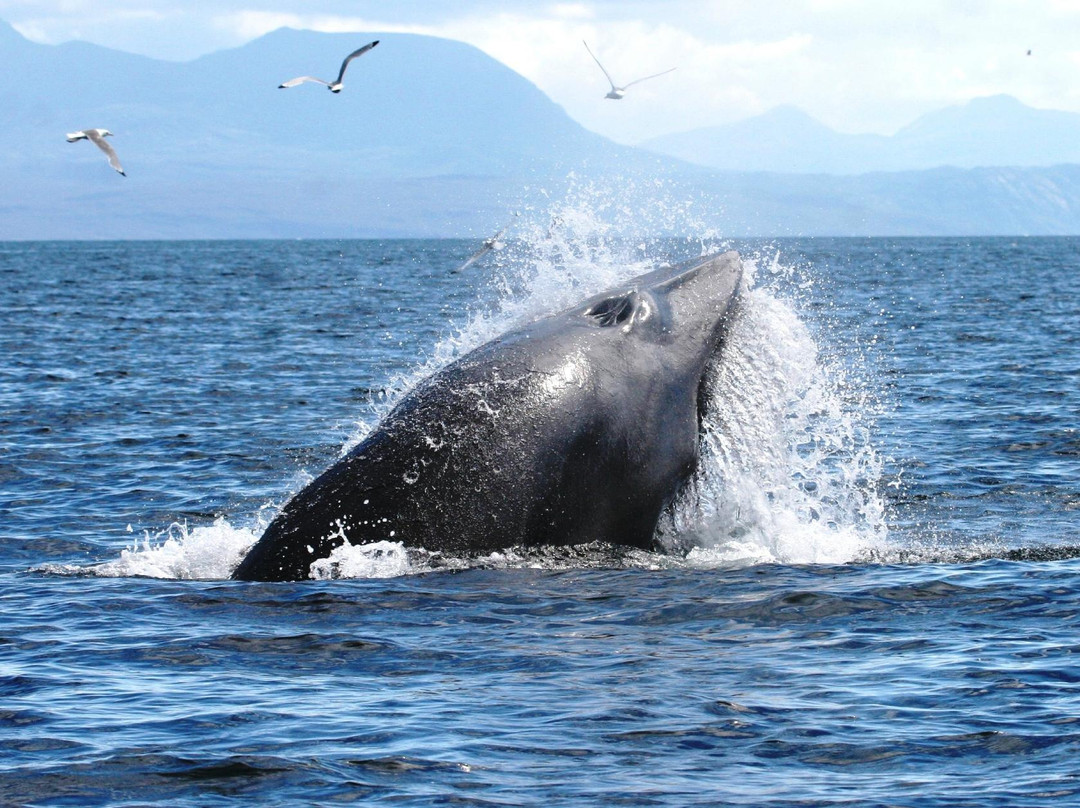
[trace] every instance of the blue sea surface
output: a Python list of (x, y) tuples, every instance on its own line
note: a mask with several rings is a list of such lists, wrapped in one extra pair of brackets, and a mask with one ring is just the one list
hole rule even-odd
[[(703, 431), (703, 472), (664, 528), (693, 538), (691, 552), (666, 557), (597, 547), (469, 560), (419, 557), (385, 546), (357, 556), (350, 576), (285, 584), (232, 583), (227, 574), (278, 507), (374, 424), (413, 381), (514, 322), (645, 266), (698, 254), (703, 242), (681, 239), (599, 244), (593, 234), (558, 249), (524, 238), (455, 273), (476, 245), (467, 241), (47, 242), (0, 245), (0, 806), (265, 805), (1036, 806), (1080, 803), (1080, 437), (1080, 238), (820, 239), (733, 243), (756, 267), (728, 379), (718, 379), (718, 411)], [(739, 427), (773, 412), (774, 434)]]

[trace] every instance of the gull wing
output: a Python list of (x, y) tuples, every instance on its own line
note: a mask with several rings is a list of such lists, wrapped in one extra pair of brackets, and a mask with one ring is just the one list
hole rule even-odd
[(485, 243), (459, 267), (454, 272), (462, 272), (473, 264), (482, 257), (493, 249), (493, 244)]
[(484, 241), (484, 245), (489, 245), (494, 249), (499, 243), (499, 239), (506, 231), (510, 225), (506, 225), (492, 236)]
[[(473, 254), (459, 267), (454, 272), (460, 272), (466, 269), (486, 254), (497, 247), (499, 238), (508, 230), (512, 222), (502, 228), (492, 236), (484, 240), (481, 247)], [(514, 213), (515, 217), (519, 213)]]
[(634, 80), (625, 85), (622, 89), (626, 89), (635, 84), (669, 73), (677, 69), (674, 67), (656, 74)]
[(375, 40), (354, 51), (345, 58), (341, 66), (337, 79), (335, 83), (341, 83), (349, 63), (354, 59), (370, 50), (379, 44), (379, 40)]
[(86, 137), (95, 144), (106, 154), (110, 166), (123, 176), (126, 176), (115, 151), (98, 132), (98, 130), (91, 129), (85, 132)]
[(612, 90), (616, 90), (618, 89), (615, 84), (610, 75), (592, 52), (587, 43), (583, 39), (583, 43), (589, 53), (600, 68), (611, 85)]
[(84, 131), (79, 131), (72, 133), (67, 133), (66, 138), (68, 142), (76, 142), (81, 139), (85, 139), (88, 137)]
[(294, 87), (306, 82), (318, 83), (328, 87), (330, 86), (329, 82), (323, 80), (315, 77), (307, 76), (301, 76), (285, 82), (279, 85), (279, 89)]

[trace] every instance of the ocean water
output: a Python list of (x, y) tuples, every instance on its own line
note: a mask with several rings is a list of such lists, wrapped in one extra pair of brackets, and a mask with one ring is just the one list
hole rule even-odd
[[(586, 207), (535, 225), (519, 221), (506, 244), (463, 273), (453, 272), (477, 246), (471, 241), (0, 243), (0, 805), (737, 805), (1042, 806), (1080, 803), (1080, 358), (1080, 239), (830, 239), (729, 242), (710, 233), (646, 240), (606, 228)], [(657, 265), (729, 246), (743, 252), (751, 272), (732, 334), (710, 377), (700, 470), (658, 528), (673, 552), (660, 555), (597, 546), (459, 560), (388, 544), (351, 548), (298, 584), (229, 582), (229, 572), (286, 499), (363, 436), (414, 381), (516, 323)]]

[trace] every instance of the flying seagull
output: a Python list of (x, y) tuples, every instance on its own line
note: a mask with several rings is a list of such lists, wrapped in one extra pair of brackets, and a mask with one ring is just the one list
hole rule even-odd
[(379, 44), (379, 40), (375, 40), (354, 51), (346, 57), (342, 63), (336, 80), (332, 83), (323, 80), (315, 77), (307, 76), (298, 77), (280, 84), (278, 88), (290, 88), (306, 82), (313, 82), (325, 85), (332, 93), (339, 93), (343, 86), (343, 77), (350, 62)]
[(113, 134), (108, 129), (93, 128), (66, 134), (67, 142), (75, 142), (84, 139), (88, 139), (100, 148), (108, 158), (109, 165), (124, 177), (126, 175), (113, 148), (106, 142), (104, 138)]
[(634, 80), (621, 87), (616, 86), (610, 75), (597, 58), (588, 47), (587, 43), (583, 39), (583, 43), (589, 53), (596, 62), (608, 80), (611, 86), (611, 90), (605, 95), (605, 98), (616, 100), (622, 99), (626, 91), (630, 86), (673, 71), (674, 67), (656, 74)]
[[(480, 248), (474, 253), (459, 267), (454, 271), (459, 272), (463, 271), (469, 267), (493, 249), (501, 249), (503, 245), (499, 241), (500, 238), (511, 225), (507, 224), (495, 234), (483, 241)], [(514, 216), (519, 215), (514, 212)]]

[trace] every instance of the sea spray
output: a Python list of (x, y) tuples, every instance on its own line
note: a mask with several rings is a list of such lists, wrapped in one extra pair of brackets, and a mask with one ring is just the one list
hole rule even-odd
[(342, 456), (357, 445), (414, 385), (481, 345), (518, 326), (569, 307), (583, 299), (663, 265), (706, 256), (731, 247), (714, 230), (702, 224), (692, 201), (672, 199), (665, 183), (654, 179), (626, 178), (605, 182), (578, 180), (571, 176), (567, 190), (558, 200), (525, 209), (506, 233), (504, 249), (490, 253), (488, 263), (472, 266), (468, 272), (486, 272), (486, 280), (495, 291), (493, 304), (466, 312), (461, 321), (450, 323), (451, 332), (434, 346), (427, 360), (392, 376), (383, 393), (370, 403), (369, 411), (356, 424), (352, 435), (342, 448)]
[[(185, 523), (175, 522), (162, 531), (154, 534), (144, 530), (142, 538), (123, 550), (118, 559), (78, 570), (83, 574), (89, 573), (101, 577), (144, 577), (189, 580), (214, 580), (228, 578), (257, 538), (265, 524), (256, 525), (253, 529), (234, 527), (223, 517), (219, 517), (212, 524), (190, 527)], [(75, 572), (54, 569), (50, 572)]]
[(791, 563), (840, 563), (853, 560), (882, 545), (887, 534), (883, 503), (876, 489), (882, 462), (869, 441), (868, 412), (847, 409), (839, 389), (845, 375), (822, 364), (812, 335), (791, 305), (764, 289), (745, 289), (725, 343), (704, 382), (705, 414), (702, 422), (699, 468), (659, 527), (659, 538), (672, 550), (685, 552), (690, 563), (697, 565), (770, 562)]
[[(876, 491), (882, 465), (869, 440), (872, 418), (856, 374), (850, 374), (839, 360), (825, 363), (794, 299), (777, 290), (806, 288), (811, 269), (786, 266), (776, 250), (744, 256), (748, 268), (743, 293), (725, 347), (708, 375), (703, 390), (708, 402), (702, 429), (700, 467), (660, 524), (657, 535), (671, 555), (634, 552), (613, 555), (606, 549), (524, 551), (519, 547), (484, 558), (452, 559), (392, 542), (356, 546), (346, 543), (329, 558), (313, 563), (312, 578), (383, 577), (466, 566), (555, 567), (618, 564), (649, 568), (677, 565), (710, 566), (769, 561), (792, 563), (841, 562), (857, 559), (884, 542), (886, 531), (882, 502)], [(666, 199), (662, 185), (650, 186), (651, 202), (635, 206), (626, 202), (637, 190), (580, 182), (561, 201), (525, 212), (508, 235), (507, 247), (469, 271), (483, 271), (494, 292), (494, 304), (466, 312), (448, 335), (434, 345), (428, 359), (390, 378), (341, 449), (343, 455), (360, 442), (416, 383), (482, 344), (523, 323), (563, 309), (582, 299), (654, 268), (719, 252), (732, 246), (700, 223), (690, 202)], [(205, 527), (176, 526), (123, 552), (120, 560), (96, 567), (97, 574), (190, 578), (226, 577), (267, 524), (262, 516), (251, 529), (234, 528), (223, 518)]]

